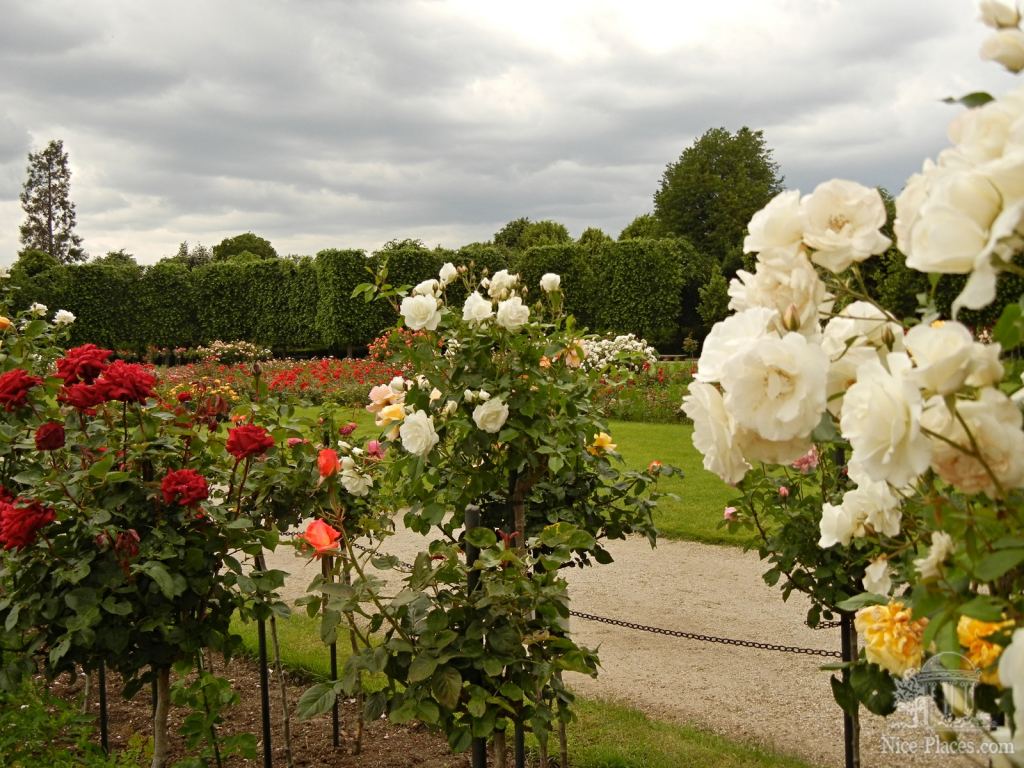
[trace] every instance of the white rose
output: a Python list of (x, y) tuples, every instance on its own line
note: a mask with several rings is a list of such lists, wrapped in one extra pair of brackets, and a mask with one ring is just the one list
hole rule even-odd
[(692, 439), (694, 447), (703, 455), (703, 468), (717, 475), (725, 482), (734, 485), (742, 480), (750, 466), (746, 461), (734, 439), (735, 427), (733, 420), (726, 410), (721, 394), (714, 386), (696, 381), (689, 385), (688, 394), (683, 398), (682, 409), (694, 424)]
[(740, 452), (747, 461), (758, 461), (773, 464), (789, 464), (807, 453), (812, 445), (809, 437), (802, 436), (793, 438), (789, 440), (768, 440), (750, 429), (737, 428), (734, 440)]
[(29, 308), (28, 312), (37, 316), (41, 317), (47, 314), (49, 308), (45, 305), (37, 302), (32, 304)]
[(775, 249), (763, 252), (759, 255), (754, 275), (741, 269), (730, 283), (728, 290), (730, 298), (729, 308), (738, 312), (754, 307), (764, 307), (776, 310), (778, 317), (775, 321), (776, 330), (784, 332), (793, 328), (783, 328), (783, 318), (788, 312), (793, 315), (800, 332), (806, 335), (816, 335), (819, 331), (819, 318), (822, 311), (827, 311), (831, 307), (826, 287), (804, 253)]
[(830, 357), (836, 357), (846, 348), (856, 345), (868, 345), (875, 348), (887, 347), (887, 337), (893, 351), (901, 351), (903, 347), (903, 330), (899, 323), (895, 322), (874, 304), (864, 301), (857, 301), (848, 305), (827, 323), (823, 332), (822, 347)]
[(424, 458), (428, 455), (440, 439), (435, 431), (432, 418), (424, 411), (415, 411), (406, 416), (399, 430), (402, 444), (406, 451)]
[(442, 396), (442, 392), (435, 387), (431, 391), (429, 397), (429, 402), (434, 402), (435, 400), (439, 400)]
[(890, 573), (888, 560), (884, 557), (879, 557), (874, 560), (866, 567), (864, 579), (862, 581), (865, 591), (884, 596), (888, 596), (892, 589), (892, 582)]
[(822, 520), (819, 525), (821, 536), (819, 546), (826, 548), (838, 543), (848, 546), (852, 538), (859, 538), (865, 536), (868, 525), (877, 532), (894, 537), (900, 533), (901, 513), (899, 499), (892, 493), (886, 483), (866, 481), (844, 494), (841, 505), (824, 504)]
[(490, 399), (491, 395), (488, 391), (482, 389), (477, 392), (476, 396), (478, 400), (482, 402)]
[(475, 393), (469, 389), (465, 389), (463, 395), (464, 399), (466, 403), (471, 403), (475, 401), (476, 397)]
[(815, 250), (811, 257), (813, 262), (835, 273), (841, 272), (854, 263), (885, 251), (892, 242), (879, 231), (886, 221), (886, 211), (878, 190), (849, 181), (834, 179), (821, 184), (801, 201), (801, 214), (804, 243)]
[(914, 566), (923, 580), (928, 581), (940, 578), (942, 574), (941, 566), (954, 551), (955, 547), (950, 535), (941, 531), (934, 531), (931, 537), (931, 545), (926, 557), (913, 560)]
[(970, 372), (965, 382), (970, 387), (985, 387), (994, 386), (1002, 380), (1004, 375), (1004, 369), (1000, 360), (1001, 348), (1000, 343), (983, 344), (975, 341), (972, 346)]
[(979, 4), (980, 20), (986, 25), (995, 29), (1017, 27), (1020, 21), (1020, 16), (1016, 8), (1001, 0), (982, 0)]
[[(1021, 105), (1017, 99), (1010, 97), (989, 102), (981, 107), (963, 110), (951, 122), (948, 131), (949, 138), (956, 146), (956, 152), (971, 166), (1001, 157), (1004, 153), (1008, 139), (1016, 121), (1021, 115)], [(942, 156), (948, 158), (948, 153)]]
[(395, 376), (390, 381), (388, 385), (392, 392), (396, 393), (401, 393), (405, 391), (407, 387), (407, 381), (401, 376)]
[(1011, 72), (1018, 73), (1024, 69), (1024, 32), (1017, 28), (999, 29), (983, 41), (980, 51), (981, 59), (986, 60), (994, 60)]
[(548, 293), (559, 290), (560, 286), (560, 275), (553, 273), (545, 273), (540, 280), (540, 286), (543, 291)]
[(513, 296), (512, 298), (499, 302), (496, 317), (496, 322), (501, 326), (509, 330), (515, 330), (528, 322), (530, 314), (530, 309), (522, 304), (522, 299), (518, 296)]
[(778, 194), (762, 209), (753, 215), (748, 226), (749, 234), (745, 237), (743, 247), (745, 253), (757, 253), (773, 249), (783, 249), (795, 252), (800, 246), (803, 235), (803, 229), (800, 213), (800, 194), (798, 190), (788, 190)]
[(838, 544), (848, 546), (853, 537), (863, 535), (863, 520), (855, 518), (853, 510), (842, 504), (836, 505), (825, 502), (822, 506), (822, 517), (819, 523), (820, 538), (818, 544), (822, 548), (828, 548)]
[(445, 262), (441, 268), (439, 273), (439, 277), (441, 285), (446, 286), (452, 282), (457, 275), (457, 268), (450, 262)]
[(505, 423), (509, 414), (509, 407), (499, 398), (495, 397), (488, 400), (475, 408), (472, 414), (473, 421), (479, 429), (489, 433), (498, 433)]
[(463, 320), (471, 325), (477, 325), (492, 317), (494, 313), (491, 301), (485, 298), (479, 292), (473, 292), (467, 297), (463, 310)]
[(828, 410), (837, 418), (841, 418), (842, 410), (846, 393), (857, 380), (857, 372), (862, 365), (873, 360), (877, 360), (883, 356), (880, 351), (870, 346), (854, 344), (831, 357), (828, 370), (826, 389)]
[(53, 321), (55, 325), (69, 325), (75, 322), (76, 316), (69, 311), (61, 309), (55, 313)]
[(445, 417), (450, 417), (457, 411), (458, 405), (457, 401), (452, 400), (448, 400), (445, 405), (441, 410), (441, 414)]
[(413, 296), (421, 295), (426, 296), (435, 296), (439, 289), (440, 283), (435, 279), (429, 279), (421, 282), (414, 287), (411, 292)]
[(358, 497), (366, 497), (373, 485), (373, 481), (372, 477), (360, 473), (353, 470), (343, 470), (340, 474), (340, 479), (343, 486), (351, 495)]
[(919, 385), (928, 392), (946, 395), (954, 393), (962, 387), (972, 368), (974, 342), (971, 333), (965, 326), (955, 322), (946, 322), (936, 327), (926, 324), (919, 324), (908, 332), (905, 339), (906, 347), (916, 365), (915, 378)]
[(840, 424), (841, 430), (852, 446), (851, 467), (877, 482), (887, 481), (898, 488), (908, 485), (927, 469), (930, 459), (930, 441), (921, 431), (920, 421), (923, 405), (920, 393), (912, 377), (912, 364), (904, 353), (891, 353), (886, 360), (888, 370), (876, 359), (864, 363), (857, 371), (857, 380), (845, 394)]
[(723, 366), (730, 358), (756, 343), (768, 334), (778, 318), (778, 313), (773, 309), (762, 307), (752, 307), (732, 315), (714, 325), (711, 331), (705, 339), (698, 362), (698, 369), (695, 379), (704, 382), (716, 382), (721, 380)]
[(785, 441), (808, 436), (818, 424), (826, 406), (826, 376), (828, 360), (822, 348), (796, 333), (788, 333), (782, 338), (766, 336), (753, 346), (727, 360), (723, 367), (721, 383), (724, 391), (725, 407), (735, 420), (737, 425), (751, 430), (767, 440)]
[(436, 330), (441, 318), (441, 311), (437, 301), (433, 296), (419, 295), (406, 297), (401, 301), (400, 310), (406, 325), (410, 330)]
[[(956, 408), (959, 419), (950, 412), (943, 398), (937, 397), (930, 400), (922, 420), (923, 426), (940, 436), (932, 441), (932, 466), (941, 478), (965, 493), (973, 494), (982, 492), (992, 498), (1000, 497), (1010, 490), (1024, 486), (1024, 435), (1021, 412), (1005, 394), (994, 388), (981, 389), (977, 400), (956, 400)], [(984, 462), (950, 444), (950, 441), (968, 451), (972, 450), (971, 440), (960, 420), (966, 423)]]
[(1015, 734), (1013, 741), (1014, 751), (1018, 755), (1024, 752), (1024, 628), (1018, 628), (1013, 631), (1010, 643), (1003, 651), (999, 658), (998, 667), (999, 681), (1003, 687), (1011, 688), (1015, 712), (1014, 716)]
[(508, 297), (518, 281), (518, 275), (510, 275), (507, 270), (500, 270), (492, 276), (487, 287), (489, 296), (493, 299), (501, 300)]

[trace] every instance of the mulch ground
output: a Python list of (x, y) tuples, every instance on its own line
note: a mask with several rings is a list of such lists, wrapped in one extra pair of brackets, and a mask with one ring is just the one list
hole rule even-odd
[[(295, 767), (343, 768), (467, 768), (470, 764), (468, 755), (453, 755), (443, 737), (416, 723), (399, 726), (382, 719), (366, 724), (360, 754), (352, 755), (352, 740), (343, 732), (340, 748), (333, 747), (331, 718), (329, 714), (302, 723), (293, 715), (291, 719), (292, 763)], [(242, 701), (229, 710), (219, 734), (252, 733), (260, 739), (262, 734), (258, 667), (251, 659), (238, 658), (225, 665), (215, 660), (214, 674), (228, 678)], [(124, 748), (132, 737), (150, 738), (152, 734), (152, 694), (148, 685), (130, 701), (120, 696), (121, 680), (116, 674), (107, 673), (107, 695), (110, 749), (114, 752)], [(279, 685), (272, 677), (270, 689), (271, 702), (273, 761), (274, 768), (287, 766)], [(170, 743), (170, 764), (190, 754), (176, 731), (189, 710), (172, 707), (169, 719)], [(291, 710), (310, 683), (286, 672), (287, 696)], [(342, 704), (340, 716), (343, 731), (352, 731), (357, 721), (355, 702), (349, 701)], [(54, 693), (68, 697), (81, 694), (81, 683), (69, 689), (67, 678), (61, 677), (53, 686)], [(263, 745), (260, 741), (258, 760), (234, 758), (224, 763), (230, 766), (263, 766)], [(94, 675), (90, 691), (89, 712), (99, 714), (98, 691)]]

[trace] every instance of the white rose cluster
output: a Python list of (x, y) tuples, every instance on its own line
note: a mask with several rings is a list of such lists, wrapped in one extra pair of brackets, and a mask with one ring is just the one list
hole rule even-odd
[(581, 366), (586, 370), (602, 370), (609, 367), (625, 368), (634, 371), (640, 370), (644, 363), (651, 364), (657, 362), (657, 351), (644, 340), (631, 333), (612, 338), (592, 339), (582, 339), (581, 345), (585, 354)]

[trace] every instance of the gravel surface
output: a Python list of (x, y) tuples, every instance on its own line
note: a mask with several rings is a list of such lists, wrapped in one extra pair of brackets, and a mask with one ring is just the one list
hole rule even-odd
[[(828, 673), (820, 670), (822, 664), (838, 660), (680, 639), (574, 618), (570, 627), (582, 644), (599, 649), (602, 668), (597, 679), (574, 674), (571, 683), (583, 695), (625, 703), (659, 719), (704, 727), (736, 740), (755, 744), (823, 766), (843, 766), (842, 713), (832, 699)], [(652, 550), (646, 540), (632, 539), (609, 544), (615, 563), (568, 572), (573, 610), (662, 628), (783, 645), (840, 650), (839, 629), (811, 630), (804, 623), (808, 603), (800, 594), (783, 603), (779, 589), (767, 587), (760, 578), (765, 568), (754, 553), (743, 553), (740, 549), (668, 540)], [(986, 765), (932, 754), (918, 760), (882, 752), (882, 735), (893, 733), (891, 725), (880, 718), (862, 714), (862, 765), (869, 768), (897, 765)], [(282, 547), (268, 563), (292, 574), (286, 585), (285, 599), (300, 597), (319, 566), (296, 559), (289, 547)], [(385, 543), (384, 550), (410, 562), (423, 538), (402, 530)], [(911, 740), (920, 740), (924, 734), (911, 732)]]

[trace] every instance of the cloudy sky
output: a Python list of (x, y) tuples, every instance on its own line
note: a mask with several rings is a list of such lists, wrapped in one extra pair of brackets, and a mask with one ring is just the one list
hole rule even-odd
[(437, 0), (145, 2), (140, 1), (5, 2), (0, 49), (0, 264), (15, 258), (22, 212), (18, 200), (29, 152), (61, 137), (70, 156), (79, 233), (93, 256), (123, 247), (146, 263), (175, 252), (181, 240), (210, 245), (249, 229), (270, 239), (281, 253), (312, 253), (324, 247), (377, 247), (391, 238), (419, 237), (429, 245), (455, 246), (488, 238), (506, 222), (520, 216), (561, 221), (575, 236), (590, 225), (615, 235), (638, 214), (648, 212), (664, 166), (711, 126), (762, 128), (789, 187), (806, 191), (836, 175), (899, 191), (905, 178), (945, 144), (945, 128), (955, 110), (938, 99), (982, 88), (1005, 92), (1015, 81), (996, 66), (978, 61), (977, 48), (985, 35), (972, 0), (516, 0)]

